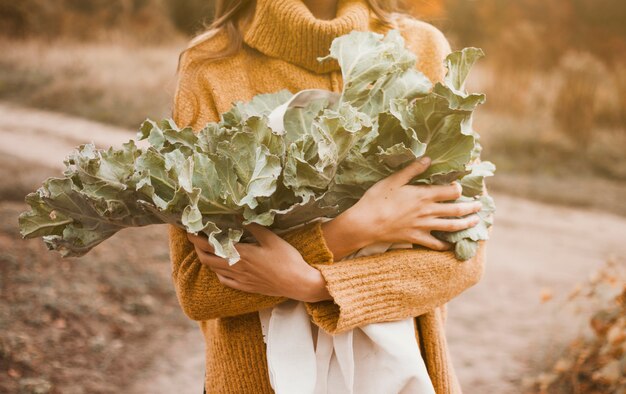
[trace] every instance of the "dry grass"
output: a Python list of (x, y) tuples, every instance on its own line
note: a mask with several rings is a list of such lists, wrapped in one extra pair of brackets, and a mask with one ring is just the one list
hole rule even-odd
[(533, 68), (517, 68), (489, 58), (479, 65), (470, 77), (469, 90), (487, 92), (487, 104), (476, 113), (475, 125), (482, 137), (485, 158), (495, 162), (498, 167), (498, 175), (488, 183), (493, 189), (547, 202), (598, 208), (626, 215), (623, 196), (626, 191), (626, 132), (622, 100), (626, 95), (626, 85), (621, 68), (607, 66), (588, 53), (569, 52), (558, 66), (550, 71)]
[(559, 70), (561, 81), (553, 107), (554, 118), (561, 132), (565, 133), (579, 148), (586, 148), (592, 140), (594, 135), (594, 122), (598, 104), (598, 97), (603, 75), (606, 75), (606, 70), (603, 64), (591, 55), (583, 53), (570, 53), (563, 57)]
[(497, 112), (483, 111), (477, 114), (475, 122), (477, 130), (481, 133), (486, 158), (495, 161), (501, 173), (508, 173), (551, 176), (555, 178), (576, 177), (581, 181), (593, 178), (616, 182), (626, 182), (626, 158), (623, 153), (626, 149), (626, 133), (617, 128), (594, 128), (593, 137), (583, 149), (576, 140), (570, 138), (557, 127), (552, 119), (540, 116), (503, 114)]
[(99, 40), (115, 35), (123, 34), (138, 42), (163, 42), (176, 32), (172, 18), (167, 7), (166, 0), (57, 0), (53, 1), (41, 0), (0, 0), (0, 35), (8, 37), (39, 37), (45, 39), (69, 38), (79, 40)]
[[(496, 163), (498, 170), (497, 176), (487, 182), (491, 189), (545, 202), (599, 209), (626, 216), (626, 206), (623, 201), (626, 190), (626, 129), (623, 121), (626, 117), (626, 106), (620, 104), (620, 97), (625, 97), (623, 71), (619, 68), (605, 67), (590, 55), (570, 53), (558, 67), (550, 71), (506, 66), (487, 57), (470, 76), (469, 87), (470, 91), (486, 91), (488, 103), (476, 113), (475, 128), (480, 132), (485, 150), (483, 157)], [(586, 63), (588, 67), (580, 67), (579, 63)]]
[(105, 43), (47, 42), (34, 40), (18, 41), (1, 40), (0, 47), (3, 55), (0, 61), (0, 99), (14, 102), (18, 104), (62, 112), (125, 127), (136, 128), (147, 117), (170, 117), (171, 105), (175, 85), (178, 54), (185, 44), (184, 39), (165, 46), (142, 46), (126, 42)]
[(529, 393), (546, 394), (572, 393), (579, 394), (626, 393), (626, 265), (623, 261), (609, 260), (605, 266), (591, 276), (588, 282), (577, 287), (569, 298), (569, 304), (580, 310), (589, 311), (588, 323), (591, 329), (589, 333), (575, 340), (560, 354), (553, 355), (554, 360), (549, 368), (531, 381)]
[(0, 392), (29, 394), (86, 393), (122, 393), (143, 369), (168, 346), (171, 340), (184, 334), (195, 326), (180, 310), (171, 280), (166, 228), (157, 226), (125, 231), (80, 259), (62, 259), (58, 254), (47, 251), (41, 239), (22, 240), (17, 229), (17, 215), (27, 207), (22, 201), (25, 194), (35, 189), (45, 177), (58, 175), (58, 170), (32, 165), (5, 155), (0, 158), (0, 235), (0, 307)]
[(544, 202), (598, 209), (626, 216), (626, 207), (623, 202), (623, 197), (626, 193), (626, 158), (622, 155), (626, 148), (626, 137), (621, 133), (613, 134), (608, 131), (596, 132), (598, 138), (592, 142), (586, 152), (570, 141), (558, 131), (544, 131), (543, 125), (527, 121), (523, 118), (483, 114), (482, 123), (494, 122), (479, 130), (487, 132), (483, 139), (485, 147), (484, 156), (498, 165), (498, 175), (488, 181), (488, 185), (494, 190)]
[[(0, 200), (0, 328), (0, 392), (32, 394), (83, 393), (122, 393), (149, 362), (160, 354), (174, 338), (182, 335), (195, 326), (180, 310), (171, 281), (166, 228), (157, 226), (127, 231), (97, 248), (87, 256), (79, 259), (63, 259), (56, 253), (48, 252), (40, 239), (23, 241), (17, 231), (17, 215), (26, 208), (25, 204)], [(10, 174), (9, 158), (3, 157), (0, 163), (4, 198), (12, 187), (20, 195), (31, 183), (57, 172), (41, 168), (29, 167), (30, 178), (18, 180), (16, 174)]]
[(626, 130), (626, 68), (619, 65), (613, 68), (614, 82), (616, 87), (618, 91), (618, 100), (617, 102), (618, 110), (619, 115), (620, 113), (621, 127)]

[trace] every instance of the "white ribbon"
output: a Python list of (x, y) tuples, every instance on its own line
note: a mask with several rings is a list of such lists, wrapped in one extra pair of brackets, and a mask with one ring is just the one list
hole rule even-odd
[[(266, 344), (267, 359), (271, 385), (277, 394), (387, 394), (435, 394), (419, 349), (415, 335), (414, 318), (399, 321), (370, 324), (335, 335), (331, 335), (313, 325), (303, 303), (293, 300), (289, 300), (274, 307), (259, 311), (264, 340)], [(320, 90), (306, 90), (297, 94), (288, 102), (275, 109), (269, 116), (270, 127), (277, 133), (284, 133), (283, 116), (289, 107), (306, 105), (310, 100), (327, 97), (333, 103), (338, 97), (336, 93)], [(411, 247), (411, 244), (374, 244), (358, 251), (345, 259), (385, 252), (390, 249)]]
[[(264, 340), (266, 344), (267, 359), (271, 385), (277, 394), (344, 394), (397, 394), (435, 394), (417, 343), (413, 318), (390, 322), (369, 324), (333, 336), (313, 326), (303, 303), (292, 299), (273, 307), (259, 311)], [(361, 249), (355, 257), (378, 253), (390, 249), (381, 244)], [(400, 248), (406, 245), (392, 245), (392, 248)]]

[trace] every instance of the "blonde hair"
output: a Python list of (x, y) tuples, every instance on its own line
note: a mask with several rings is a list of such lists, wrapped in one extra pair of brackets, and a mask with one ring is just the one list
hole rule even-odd
[[(243, 18), (247, 18), (251, 16), (255, 0), (215, 0), (214, 20), (208, 26), (204, 32), (193, 38), (188, 46), (181, 54), (179, 60), (190, 50), (200, 45), (220, 31), (224, 31), (228, 39), (228, 44), (219, 51), (204, 54), (201, 58), (195, 60), (206, 61), (216, 60), (231, 56), (237, 53), (243, 44), (243, 39), (242, 34), (238, 27), (238, 21)], [(368, 5), (380, 22), (384, 25), (391, 25), (390, 17), (391, 12), (396, 10), (398, 6), (396, 1), (392, 0), (367, 0)]]

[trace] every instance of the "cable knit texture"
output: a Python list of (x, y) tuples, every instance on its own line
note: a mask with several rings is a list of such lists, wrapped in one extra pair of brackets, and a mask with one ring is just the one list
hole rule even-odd
[[(328, 21), (317, 20), (299, 0), (258, 0), (251, 21), (243, 25), (245, 45), (235, 56), (207, 63), (200, 60), (204, 54), (222, 49), (227, 43), (225, 33), (218, 32), (183, 56), (174, 105), (174, 118), (179, 126), (190, 126), (196, 131), (209, 121), (215, 121), (237, 101), (247, 101), (257, 94), (287, 89), (293, 92), (311, 88), (339, 91), (342, 85), (341, 75), (335, 63), (318, 64), (317, 57), (326, 55), (332, 39), (353, 30), (368, 30), (384, 33), (388, 30), (376, 19), (364, 0), (340, 0), (336, 19)], [(282, 236), (302, 254), (305, 260), (320, 271), (334, 300), (305, 304), (313, 323), (330, 333), (338, 333), (361, 325), (415, 317), (416, 337), (437, 393), (461, 393), (451, 365), (444, 333), (445, 304), (481, 278), (486, 246), (481, 242), (477, 256), (465, 262), (457, 261), (452, 252), (437, 252), (424, 249), (397, 250), (377, 255), (336, 262), (326, 245), (319, 223), (307, 225)], [(181, 307), (189, 318), (198, 321), (206, 341), (206, 389), (208, 393), (272, 393), (258, 311), (278, 304), (285, 299), (242, 292), (223, 286), (212, 271), (200, 263), (184, 231), (172, 226), (169, 231), (173, 279)], [(429, 24), (401, 15), (393, 17), (394, 27), (402, 33), (408, 46), (418, 57), (417, 68), (433, 81), (440, 81), (445, 74), (443, 60), (450, 51), (449, 44), (441, 32)]]
[[(327, 55), (332, 42), (337, 37), (349, 33), (354, 30), (363, 31), (368, 31), (370, 19), (368, 8), (363, 3), (351, 1), (339, 2), (336, 18), (331, 21), (315, 19), (305, 4), (299, 1), (261, 1), (256, 8), (252, 22), (245, 35), (245, 42), (250, 46), (269, 56), (276, 57), (321, 73), (339, 69), (338, 62), (318, 62), (317, 58)], [(282, 23), (276, 21), (286, 20)], [(276, 40), (278, 36), (283, 39)]]

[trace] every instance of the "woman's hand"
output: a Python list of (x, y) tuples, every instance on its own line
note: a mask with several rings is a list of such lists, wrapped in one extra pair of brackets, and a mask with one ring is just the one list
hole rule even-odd
[(478, 215), (473, 215), (481, 209), (481, 204), (477, 202), (451, 203), (462, 195), (462, 187), (457, 183), (442, 186), (434, 185), (407, 185), (409, 181), (427, 169), (430, 163), (429, 158), (422, 158), (373, 185), (356, 204), (334, 219), (323, 224), (324, 237), (336, 260), (370, 244), (378, 242), (401, 243), (411, 243), (421, 245), (431, 249), (440, 251), (449, 249), (451, 245), (434, 237), (430, 232), (435, 230), (451, 232), (462, 230), (475, 226), (479, 221)]
[(193, 243), (200, 262), (212, 270), (217, 276), (221, 283), (231, 288), (247, 292), (288, 298), (308, 302), (314, 302), (332, 299), (326, 287), (326, 283), (320, 272), (306, 263), (298, 251), (287, 242), (269, 230), (257, 224), (251, 224), (246, 227), (256, 239), (259, 244), (245, 243), (237, 243), (236, 248), (242, 259), (230, 267), (227, 260), (213, 254), (214, 250), (205, 237), (188, 234), (189, 240)]

